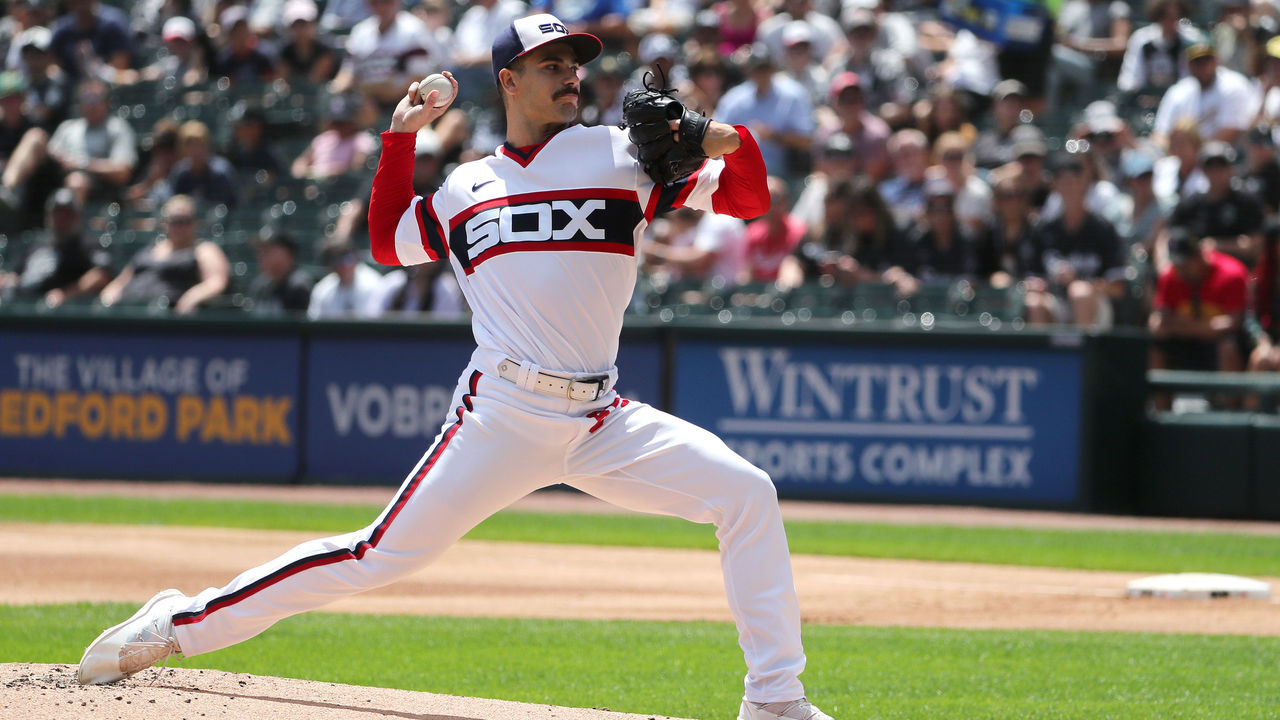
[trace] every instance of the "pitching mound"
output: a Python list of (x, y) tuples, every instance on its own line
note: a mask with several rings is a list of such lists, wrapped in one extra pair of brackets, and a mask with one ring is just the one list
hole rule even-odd
[(414, 692), (192, 669), (167, 669), (157, 678), (157, 671), (145, 671), (134, 678), (113, 685), (85, 687), (76, 683), (76, 666), (16, 663), (0, 665), (0, 717), (46, 720), (85, 720), (95, 718), (126, 720), (248, 718), (270, 718), (277, 720), (358, 720), (362, 718), (406, 718), (414, 720), (671, 720), (655, 716), (619, 713), (601, 709), (580, 709)]

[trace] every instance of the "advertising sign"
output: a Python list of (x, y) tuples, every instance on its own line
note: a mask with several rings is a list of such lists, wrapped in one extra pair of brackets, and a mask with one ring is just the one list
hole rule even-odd
[(678, 347), (674, 393), (677, 414), (720, 435), (738, 452), (771, 475), (780, 491), (792, 496), (928, 498), (952, 501), (975, 501), (1072, 503), (1079, 497), (1078, 459), (1081, 409), (1081, 363), (1078, 350), (1029, 350), (755, 345), (749, 346), (684, 341)]
[(225, 478), (266, 478), (285, 481), (297, 471), (299, 342), (295, 339), (241, 338), (175, 335), (138, 335), (87, 333), (63, 334), (0, 330), (0, 473), (49, 475), (63, 473), (90, 477)]
[[(317, 338), (310, 343), (307, 397), (307, 420), (306, 475), (309, 480), (334, 483), (399, 484), (432, 443), (452, 409), (452, 399), (459, 378), (469, 362), (474, 345), (470, 340), (330, 338)], [(619, 353), (619, 390), (624, 396), (657, 404), (660, 399), (661, 357), (658, 342), (623, 343)]]

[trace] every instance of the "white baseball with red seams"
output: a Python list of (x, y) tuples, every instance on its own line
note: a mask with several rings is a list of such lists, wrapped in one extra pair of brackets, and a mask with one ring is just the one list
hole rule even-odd
[(433, 104), (434, 107), (443, 107), (448, 105), (453, 95), (453, 88), (448, 78), (441, 74), (435, 73), (421, 79), (417, 93), (422, 103), (433, 89), (439, 93), (436, 100)]
[[(716, 524), (727, 596), (746, 661), (745, 700), (753, 702), (792, 702), (804, 695), (798, 676), (805, 666), (799, 612), (783, 524), (771, 478), (732, 451), (714, 434), (645, 404), (621, 398), (613, 389), (619, 333), (636, 281), (639, 239), (654, 216), (683, 205), (746, 218), (761, 215), (769, 208), (764, 164), (751, 133), (738, 126), (741, 147), (677, 183), (657, 188), (638, 166), (633, 146), (618, 128), (570, 125), (535, 147), (502, 146), (492, 156), (457, 167), (437, 192), (423, 199), (412, 192), (414, 134), (387, 132), (369, 206), (373, 256), (386, 265), (449, 261), (472, 310), (476, 350), (458, 382), (451, 413), (435, 440), (378, 519), (358, 532), (304, 543), (269, 563), (245, 572), (224, 587), (206, 589), (172, 615), (176, 636), (184, 655), (202, 654), (248, 639), (283, 618), (404, 577), (428, 564), (486, 517), (539, 488), (563, 482), (623, 508)], [(532, 15), (527, 35), (567, 33), (563, 26)], [(528, 47), (515, 25), (509, 34)], [(452, 369), (423, 367), (424, 375)]]

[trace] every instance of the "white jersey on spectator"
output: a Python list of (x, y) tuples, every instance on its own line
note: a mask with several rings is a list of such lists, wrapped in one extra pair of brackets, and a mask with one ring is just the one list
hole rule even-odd
[(1161, 100), (1156, 116), (1153, 132), (1167, 136), (1178, 122), (1185, 119), (1192, 119), (1197, 123), (1202, 138), (1208, 140), (1224, 129), (1246, 130), (1257, 112), (1259, 100), (1254, 89), (1244, 76), (1226, 68), (1218, 67), (1214, 84), (1209, 89), (1203, 89), (1197, 79), (1192, 76), (1185, 77), (1170, 87)]
[(419, 79), (450, 65), (448, 49), (439, 44), (424, 22), (410, 13), (402, 11), (397, 14), (394, 24), (386, 33), (380, 33), (378, 19), (375, 15), (359, 22), (352, 30), (346, 46), (348, 56), (347, 61), (359, 83), (398, 82)]
[(352, 317), (369, 317), (369, 306), (371, 298), (377, 293), (382, 277), (378, 271), (363, 263), (358, 263), (355, 268), (352, 286), (342, 286), (336, 273), (330, 273), (319, 281), (313, 289), (308, 307), (307, 314), (310, 319)]

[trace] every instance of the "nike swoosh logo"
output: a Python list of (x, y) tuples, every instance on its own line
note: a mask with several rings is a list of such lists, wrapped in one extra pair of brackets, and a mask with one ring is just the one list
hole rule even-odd
[(494, 181), (492, 180), (485, 181), (473, 184), (471, 189), (473, 193), (482, 187)]

